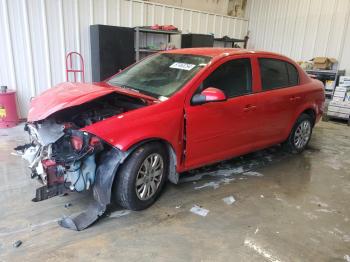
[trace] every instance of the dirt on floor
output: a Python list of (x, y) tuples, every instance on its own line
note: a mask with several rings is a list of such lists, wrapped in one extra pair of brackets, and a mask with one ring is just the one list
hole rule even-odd
[[(167, 184), (159, 200), (149, 209), (138, 212), (131, 212), (113, 206), (108, 215), (86, 230), (79, 232), (69, 231), (58, 226), (57, 222), (61, 217), (79, 213), (86, 208), (91, 197), (88, 193), (83, 194), (75, 193), (35, 203), (31, 201), (38, 183), (30, 179), (26, 164), (20, 157), (11, 154), (13, 148), (26, 139), (22, 126), (0, 130), (0, 261), (96, 261), (100, 260), (115, 261), (296, 261), (350, 261), (350, 127), (340, 124), (320, 122), (316, 127), (308, 149), (300, 155), (288, 155), (278, 146), (193, 171), (183, 174), (179, 185)], [(21, 243), (17, 248), (13, 245), (19, 239)]]

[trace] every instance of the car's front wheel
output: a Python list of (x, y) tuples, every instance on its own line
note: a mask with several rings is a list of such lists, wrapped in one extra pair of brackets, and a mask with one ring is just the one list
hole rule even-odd
[(297, 120), (293, 127), (291, 132), (288, 138), (284, 143), (284, 147), (285, 147), (287, 151), (294, 153), (299, 153), (303, 151), (305, 149), (309, 142), (311, 138), (313, 125), (313, 120), (311, 116), (307, 114), (302, 114)]
[(168, 155), (163, 145), (157, 142), (152, 142), (140, 146), (131, 154), (123, 164), (116, 176), (114, 187), (114, 198), (119, 205), (130, 210), (142, 210), (152, 205), (160, 193), (168, 175), (169, 165)]

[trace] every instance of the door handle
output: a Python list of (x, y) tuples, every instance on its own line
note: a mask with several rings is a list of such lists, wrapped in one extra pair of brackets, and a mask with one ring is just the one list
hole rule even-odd
[(289, 99), (291, 102), (298, 101), (302, 98), (299, 96), (293, 96), (295, 97), (290, 97)]
[(246, 105), (243, 109), (244, 112), (250, 111), (253, 110), (254, 110), (258, 107), (254, 105)]

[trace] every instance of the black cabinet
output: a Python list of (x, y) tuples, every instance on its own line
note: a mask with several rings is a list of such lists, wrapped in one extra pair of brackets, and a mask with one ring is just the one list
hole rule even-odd
[(134, 28), (100, 25), (90, 25), (91, 58), (92, 80), (96, 82), (102, 81), (118, 72), (121, 69), (123, 69), (135, 62), (134, 37)]
[(181, 48), (203, 47), (213, 47), (214, 41), (214, 37), (213, 35), (203, 34), (183, 34), (181, 37)]

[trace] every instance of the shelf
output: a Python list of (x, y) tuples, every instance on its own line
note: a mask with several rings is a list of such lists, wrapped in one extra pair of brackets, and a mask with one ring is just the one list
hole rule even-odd
[(142, 49), (142, 48), (138, 50), (140, 52), (155, 53), (159, 52), (164, 51), (166, 50), (162, 50), (150, 49)]
[(312, 70), (304, 70), (309, 74), (321, 75), (336, 76), (338, 74), (340, 75), (346, 72), (343, 71), (345, 70), (320, 70), (314, 69)]
[[(165, 42), (166, 46), (168, 46), (170, 42), (170, 39), (171, 35), (180, 34), (181, 34), (181, 31), (175, 30), (171, 31), (161, 30), (155, 30), (148, 27), (136, 27), (134, 28), (135, 32), (135, 60), (139, 62), (141, 53), (143, 58), (149, 54), (158, 53), (156, 52), (166, 51), (161, 49), (157, 49), (155, 48), (160, 48), (163, 46), (161, 45), (154, 45), (155, 41), (155, 39), (160, 38), (162, 38), (161, 43)], [(167, 38), (167, 40), (164, 39)], [(156, 35), (151, 35), (154, 34)], [(150, 39), (151, 41), (148, 40)], [(146, 48), (149, 47), (151, 48)]]
[(176, 30), (171, 31), (163, 30), (157, 30), (145, 28), (137, 27), (139, 28), (135, 28), (135, 30), (139, 29), (139, 32), (153, 33), (160, 34), (179, 34), (182, 32), (177, 30), (175, 31)]
[(226, 39), (219, 38), (215, 38), (214, 41), (223, 42), (239, 43), (244, 43), (247, 42), (243, 39), (236, 39), (232, 38)]
[(337, 72), (337, 70), (325, 70), (317, 69), (314, 69), (310, 70), (306, 70), (306, 72), (311, 73), (327, 74), (336, 74)]

